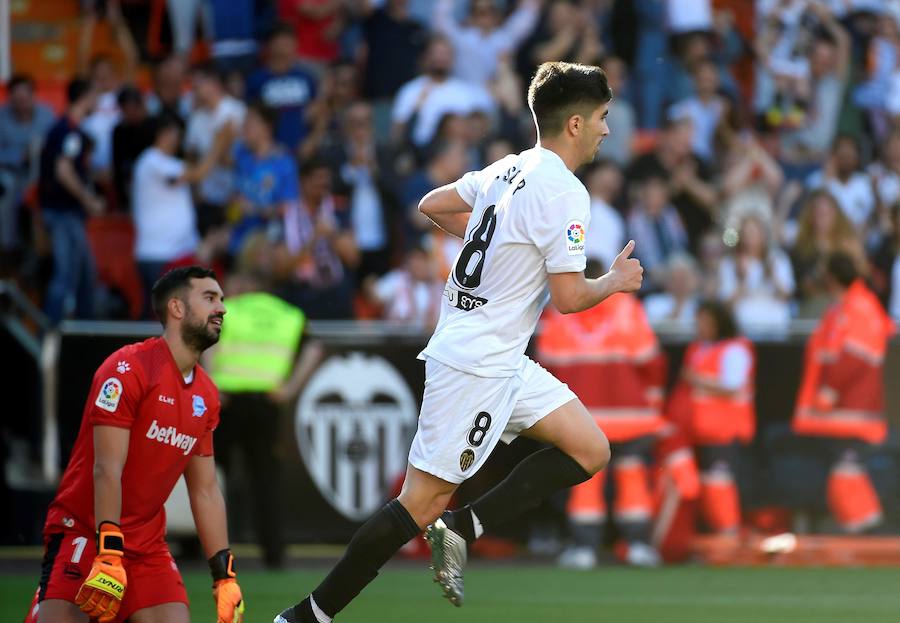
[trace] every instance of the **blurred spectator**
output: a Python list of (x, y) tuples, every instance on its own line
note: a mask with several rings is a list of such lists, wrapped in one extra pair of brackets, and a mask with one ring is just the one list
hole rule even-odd
[(585, 243), (585, 253), (588, 259), (598, 260), (605, 266), (611, 266), (616, 256), (623, 248), (625, 241), (625, 224), (621, 214), (615, 206), (621, 195), (623, 186), (623, 173), (613, 161), (602, 160), (589, 165), (582, 175), (583, 180), (591, 199), (590, 212), (591, 210), (590, 233)]
[(300, 166), (300, 203), (285, 214), (285, 247), (292, 272), (292, 283), (283, 289), (283, 297), (303, 309), (308, 317), (315, 319), (340, 319), (351, 318), (353, 314), (352, 301), (353, 297), (352, 272), (359, 264), (359, 252), (352, 230), (351, 216), (345, 205), (340, 205), (332, 192), (332, 172), (326, 161), (313, 157)]
[(288, 24), (280, 24), (272, 31), (267, 40), (265, 64), (248, 77), (246, 85), (246, 96), (249, 101), (260, 100), (267, 106), (279, 112), (275, 138), (294, 154), (309, 131), (309, 108), (317, 94), (315, 78), (298, 64), (296, 53), (297, 41), (293, 30)]
[(363, 44), (360, 53), (364, 60), (364, 79), (363, 92), (366, 97), (372, 100), (376, 118), (376, 134), (379, 138), (386, 137), (389, 131), (391, 100), (400, 88), (416, 76), (418, 62), (426, 45), (427, 31), (420, 23), (409, 16), (408, 0), (386, 0), (383, 7), (375, 10), (363, 21)]
[(140, 154), (154, 142), (154, 125), (147, 113), (143, 94), (136, 88), (130, 85), (123, 88), (118, 95), (118, 105), (121, 112), (120, 120), (113, 130), (112, 141), (112, 165), (113, 181), (117, 206), (121, 210), (126, 211), (131, 209), (131, 188), (133, 169)]
[(36, 100), (33, 79), (29, 76), (18, 74), (10, 79), (6, 86), (8, 102), (0, 105), (0, 254), (20, 247), (18, 217), (20, 202), (27, 185), (36, 179), (40, 149), (45, 135), (54, 122), (54, 117), (50, 108)]
[(644, 309), (648, 319), (653, 324), (664, 323), (684, 334), (691, 334), (695, 329), (695, 320), (700, 298), (700, 275), (696, 261), (687, 253), (679, 253), (670, 257), (665, 267), (664, 291), (652, 294), (643, 299)]
[(90, 79), (92, 87), (97, 93), (97, 103), (92, 111), (81, 124), (82, 129), (92, 140), (94, 146), (90, 161), (92, 176), (102, 183), (111, 180), (112, 153), (112, 131), (121, 118), (117, 99), (122, 82), (117, 75), (110, 57), (102, 55), (91, 60)]
[(898, 55), (900, 48), (900, 25), (897, 20), (900, 15), (894, 10), (884, 6), (882, 12), (877, 18), (877, 29), (874, 36), (869, 40), (866, 53), (865, 80), (861, 80), (853, 92), (853, 102), (868, 113), (868, 120), (876, 141), (882, 140), (890, 129), (891, 117), (900, 113), (900, 90), (896, 89), (900, 86), (900, 75), (897, 71), (900, 66)]
[(295, 209), (300, 196), (297, 181), (298, 170), (295, 158), (280, 145), (276, 144), (274, 134), (277, 121), (277, 112), (258, 102), (248, 107), (243, 127), (243, 141), (235, 144), (234, 151), (236, 202), (240, 209), (239, 219), (233, 228), (229, 245), (230, 256), (236, 257), (247, 235), (259, 229), (266, 229), (273, 233), (272, 238), (278, 237), (284, 216), (291, 210)]
[(301, 160), (320, 152), (334, 150), (341, 143), (342, 119), (350, 106), (360, 101), (360, 79), (356, 64), (349, 61), (338, 61), (322, 74), (318, 99), (309, 108), (310, 130), (300, 147)]
[(353, 231), (360, 253), (360, 261), (357, 275), (360, 282), (369, 275), (383, 275), (390, 267), (392, 248), (396, 248), (397, 220), (399, 209), (395, 186), (392, 179), (391, 162), (386, 151), (375, 143), (372, 107), (364, 102), (358, 102), (349, 106), (343, 114), (341, 126), (343, 141), (330, 156), (338, 175), (338, 184), (345, 188), (350, 202), (350, 212)]
[(424, 147), (432, 140), (444, 115), (455, 114), (467, 115), (475, 111), (493, 112), (494, 104), (488, 91), (483, 87), (465, 82), (450, 75), (453, 62), (453, 49), (448, 39), (440, 35), (433, 35), (425, 49), (422, 61), (423, 73), (401, 87), (394, 101), (392, 113), (393, 127), (392, 134), (396, 142), (402, 142), (407, 137), (418, 148)]
[(788, 173), (789, 178), (801, 177), (811, 164), (824, 159), (835, 135), (850, 61), (850, 45), (848, 33), (825, 6), (810, 1), (806, 6), (816, 17), (824, 31), (823, 35), (815, 37), (809, 46), (808, 58), (802, 59), (797, 65), (797, 75), (791, 79), (801, 84), (799, 91), (807, 94), (805, 100), (798, 99), (802, 122), (801, 127), (783, 133), (781, 142), (782, 158), (793, 166)]
[(660, 127), (661, 118), (667, 92), (667, 83), (669, 67), (669, 39), (666, 30), (667, 16), (665, 3), (657, 0), (635, 0), (631, 3), (637, 19), (637, 27), (634, 66), (635, 85), (640, 85), (640, 89), (636, 89), (639, 127), (654, 130)]
[(95, 105), (97, 97), (90, 83), (80, 79), (73, 79), (67, 87), (68, 108), (48, 132), (41, 152), (38, 196), (43, 222), (49, 234), (53, 255), (53, 273), (46, 292), (45, 311), (52, 323), (57, 323), (73, 313), (77, 318), (92, 319), (95, 312), (96, 273), (94, 261), (87, 237), (85, 223), (86, 216), (98, 216), (105, 211), (105, 201), (95, 194), (89, 171), (89, 160), (92, 146), (91, 140), (80, 126)]
[(644, 287), (650, 290), (659, 289), (663, 284), (664, 270), (665, 264), (673, 254), (686, 251), (688, 246), (687, 234), (678, 213), (670, 201), (670, 192), (665, 173), (661, 169), (653, 170), (648, 169), (633, 186), (637, 186), (635, 201), (628, 213), (627, 220), (628, 238), (633, 239), (637, 242), (634, 255), (639, 258), (646, 271), (647, 282)]
[(715, 132), (726, 106), (724, 98), (718, 94), (719, 84), (717, 69), (712, 60), (704, 60), (695, 65), (692, 72), (695, 95), (686, 99), (679, 101), (670, 108), (668, 113), (670, 117), (675, 119), (688, 118), (692, 121), (693, 129), (692, 151), (708, 163), (714, 159), (714, 146), (713, 141)]
[(421, 198), (433, 189), (456, 181), (465, 173), (466, 159), (465, 146), (459, 143), (443, 143), (435, 146), (425, 167), (417, 171), (406, 180), (401, 195), (401, 202), (405, 212), (407, 225), (405, 233), (407, 246), (421, 244), (423, 236), (433, 231), (433, 223), (418, 211), (418, 203)]
[(744, 334), (755, 334), (786, 331), (790, 320), (790, 298), (794, 292), (795, 284), (790, 260), (787, 255), (773, 243), (773, 238), (766, 224), (758, 215), (748, 214), (743, 217), (738, 230), (738, 240), (732, 251), (721, 261), (719, 279), (719, 298), (733, 310), (737, 323)]
[(833, 252), (840, 251), (850, 255), (860, 268), (867, 262), (861, 241), (852, 224), (841, 209), (833, 196), (827, 190), (818, 190), (810, 193), (805, 200), (800, 212), (796, 239), (792, 248), (792, 258), (799, 299), (798, 316), (806, 318), (818, 318), (829, 303), (825, 270), (827, 257)]
[(607, 76), (608, 85), (613, 91), (613, 99), (609, 102), (607, 122), (612, 131), (604, 138), (601, 153), (603, 157), (611, 159), (621, 166), (625, 167), (632, 158), (632, 144), (637, 121), (633, 104), (626, 98), (627, 88), (627, 66), (620, 57), (610, 56), (603, 60), (601, 64)]
[[(781, 190), (784, 180), (784, 176), (778, 163), (768, 152), (746, 123), (739, 107), (736, 103), (726, 101), (722, 115), (715, 130), (714, 139), (716, 162), (720, 170), (720, 179), (722, 198), (726, 201), (751, 189), (762, 188), (771, 199)], [(729, 212), (726, 208), (723, 220), (727, 220)]]
[(884, 364), (888, 341), (896, 330), (875, 296), (866, 286), (856, 268), (854, 258), (844, 253), (836, 252), (829, 255), (826, 264), (828, 290), (834, 303), (823, 317), (807, 343), (804, 371), (796, 403), (792, 427), (795, 434), (824, 438), (831, 456), (827, 490), (828, 507), (840, 527), (847, 532), (859, 533), (878, 525), (883, 519), (882, 506), (861, 454), (871, 447), (886, 442), (888, 431), (885, 409)]
[(538, 65), (550, 61), (564, 61), (580, 63), (595, 63), (601, 57), (603, 50), (598, 31), (598, 24), (588, 9), (567, 0), (551, 0), (538, 24), (538, 28), (520, 48), (517, 61), (519, 73), (524, 76), (533, 76)]
[(895, 128), (890, 131), (879, 146), (879, 158), (871, 163), (866, 170), (871, 181), (874, 198), (878, 207), (878, 220), (883, 224), (890, 210), (900, 199), (900, 128)]
[(754, 438), (756, 424), (754, 400), (755, 355), (752, 343), (739, 335), (734, 319), (726, 306), (716, 302), (706, 302), (700, 305), (696, 319), (697, 339), (689, 345), (685, 354), (682, 375), (682, 385), (676, 388), (671, 401), (679, 409), (686, 409), (689, 415), (681, 421), (690, 421), (691, 435), (696, 446), (698, 462), (701, 472), (701, 514), (711, 532), (736, 535), (741, 523), (741, 507), (736, 480), (740, 470), (739, 444), (747, 444)]
[(700, 240), (697, 256), (698, 266), (700, 271), (701, 281), (700, 291), (702, 299), (716, 299), (719, 289), (720, 265), (725, 255), (726, 251), (722, 233), (719, 229), (711, 229), (704, 233)]
[(339, 38), (345, 24), (345, 4), (350, 4), (339, 0), (277, 0), (279, 18), (288, 23), (296, 34), (295, 44), (297, 58), (314, 63), (326, 64), (336, 60), (340, 51)]
[[(227, 94), (220, 74), (210, 66), (200, 66), (193, 71), (195, 107), (189, 118), (184, 142), (188, 158), (198, 162), (211, 150), (215, 136), (227, 125), (232, 125), (236, 129), (242, 126), (246, 111), (245, 105)], [(198, 185), (197, 194), (199, 198), (198, 213), (198, 227), (202, 237), (211, 229), (221, 226), (225, 220), (225, 206), (231, 199), (234, 188), (234, 174), (230, 168), (218, 165)]]
[(152, 287), (168, 265), (196, 254), (200, 240), (197, 228), (197, 221), (190, 186), (202, 180), (213, 167), (231, 139), (229, 126), (222, 130), (201, 162), (192, 167), (176, 156), (180, 149), (183, 127), (176, 116), (165, 115), (156, 119), (153, 144), (141, 154), (134, 166), (132, 215), (135, 225), (135, 257), (145, 292), (145, 317), (152, 317), (151, 294)]
[(843, 134), (836, 139), (829, 156), (823, 167), (808, 177), (807, 186), (811, 189), (822, 188), (829, 191), (845, 214), (853, 224), (865, 243), (872, 218), (875, 214), (876, 203), (871, 180), (867, 174), (860, 170), (860, 160), (859, 145), (853, 137)]
[(683, 221), (692, 250), (697, 250), (700, 237), (711, 225), (716, 215), (718, 196), (712, 181), (711, 171), (691, 150), (693, 126), (688, 118), (667, 120), (654, 151), (636, 158), (628, 169), (627, 176), (628, 182), (645, 177), (648, 171), (663, 171), (653, 174), (666, 180), (671, 201)]
[(515, 11), (504, 21), (500, 8), (495, 0), (474, 0), (470, 3), (468, 23), (464, 26), (458, 24), (453, 14), (454, 0), (437, 0), (433, 25), (435, 29), (448, 37), (455, 51), (454, 75), (470, 84), (486, 87), (495, 75), (499, 57), (515, 51), (518, 46), (534, 29), (540, 12), (538, 0), (519, 0)]
[(393, 270), (379, 278), (372, 274), (364, 283), (364, 291), (368, 299), (382, 308), (382, 317), (398, 323), (427, 332), (435, 328), (439, 316), (444, 287), (444, 281), (439, 278), (435, 267), (427, 252), (421, 247), (411, 247), (407, 253), (402, 267)]
[(895, 203), (889, 213), (889, 220), (890, 226), (877, 250), (872, 254), (871, 261), (872, 272), (871, 281), (874, 290), (892, 317), (900, 320), (900, 203)]
[[(254, 0), (208, 0), (208, 9), (210, 20), (210, 32), (207, 37), (211, 40), (210, 53), (216, 68), (221, 72), (236, 71), (242, 74), (249, 73), (255, 65), (258, 48), (256, 39), (259, 32), (266, 32), (259, 22), (267, 9), (268, 2), (258, 2)], [(180, 4), (180, 0), (169, 0), (171, 4), (176, 3)]]
[[(203, 0), (166, 0), (167, 12), (172, 33), (173, 52), (183, 58), (188, 56), (193, 48), (198, 24), (201, 20), (201, 10), (208, 8), (203, 6)], [(209, 23), (204, 24), (204, 30), (209, 30)]]
[(153, 84), (152, 91), (147, 95), (146, 106), (150, 116), (160, 116), (164, 114), (175, 115), (186, 123), (190, 115), (193, 104), (191, 93), (185, 91), (186, 74), (184, 61), (180, 57), (172, 55), (165, 58), (158, 63), (153, 71)]

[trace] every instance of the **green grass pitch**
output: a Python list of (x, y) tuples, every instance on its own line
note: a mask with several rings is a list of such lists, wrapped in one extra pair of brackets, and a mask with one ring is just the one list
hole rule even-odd
[[(684, 623), (884, 623), (900, 621), (900, 569), (822, 569), (678, 567), (647, 571), (616, 567), (581, 573), (546, 567), (485, 566), (477, 564), (467, 572), (467, 603), (457, 610), (442, 599), (428, 572), (405, 565), (389, 567), (338, 619), (338, 623), (386, 622), (397, 623), (524, 623), (547, 622)], [(325, 574), (325, 568), (279, 572), (246, 571), (238, 574), (248, 606), (245, 623), (270, 623), (272, 616), (307, 592)], [(0, 610), (3, 622), (21, 622), (37, 577), (0, 574)], [(214, 623), (208, 574), (196, 569), (184, 574), (191, 598), (192, 622)]]

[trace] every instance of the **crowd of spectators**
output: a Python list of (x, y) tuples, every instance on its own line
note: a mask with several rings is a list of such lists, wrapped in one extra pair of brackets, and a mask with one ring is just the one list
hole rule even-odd
[[(102, 15), (86, 1), (85, 29), (101, 18), (110, 20), (128, 62), (122, 67), (97, 55), (69, 86), (69, 108), (56, 118), (36, 99), (35, 83), (22, 73), (10, 80), (0, 114), (0, 244), (5, 268), (37, 295), (51, 319), (113, 317), (129, 307), (115, 302), (127, 293), (99, 280), (98, 255), (104, 253), (103, 236), (91, 235), (91, 221), (117, 215), (134, 224), (133, 259), (145, 291), (166, 266), (198, 260), (227, 271), (250, 271), (313, 318), (383, 317), (425, 328), (433, 326), (444, 279), (461, 243), (434, 229), (415, 209), (422, 195), (510, 152), (530, 148), (536, 137), (524, 95), (530, 76), (541, 61), (562, 60), (602, 65), (615, 94), (609, 117), (611, 132), (595, 163), (579, 172), (593, 200), (587, 254), (607, 265), (630, 237), (647, 271), (642, 296), (651, 320), (690, 329), (699, 299), (716, 298), (731, 306), (742, 329), (753, 335), (784, 333), (792, 318), (818, 318), (827, 302), (823, 261), (833, 249), (849, 252), (891, 314), (900, 319), (900, 5), (892, 0), (478, 0), (169, 0), (172, 50), (150, 59), (114, 0)], [(149, 65), (152, 79), (143, 91), (134, 84), (134, 67)], [(208, 60), (194, 63), (198, 31), (206, 41)], [(82, 56), (89, 59), (90, 33), (81, 38)]]

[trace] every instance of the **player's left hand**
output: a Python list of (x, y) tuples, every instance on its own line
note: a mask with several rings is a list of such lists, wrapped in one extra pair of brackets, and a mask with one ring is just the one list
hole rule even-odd
[(208, 560), (214, 582), (213, 587), (213, 598), (216, 604), (217, 618), (217, 623), (242, 623), (245, 606), (240, 588), (236, 580), (236, 573), (233, 556), (229, 549), (223, 549)]
[(217, 618), (217, 623), (242, 623), (245, 607), (240, 588), (235, 579), (229, 579), (216, 581), (213, 586), (213, 597), (216, 604)]

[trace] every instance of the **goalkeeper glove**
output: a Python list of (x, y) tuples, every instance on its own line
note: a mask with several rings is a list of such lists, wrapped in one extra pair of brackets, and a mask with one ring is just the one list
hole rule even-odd
[(83, 612), (100, 623), (108, 623), (115, 618), (120, 608), (127, 584), (126, 573), (122, 563), (124, 552), (124, 538), (118, 524), (104, 520), (99, 526), (97, 532), (97, 553), (88, 577), (79, 590), (75, 602)]
[(216, 604), (217, 616), (217, 623), (242, 623), (245, 607), (240, 588), (236, 580), (236, 574), (233, 555), (229, 549), (223, 549), (208, 560), (213, 580), (213, 598)]

